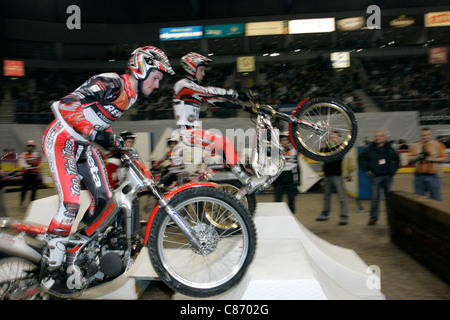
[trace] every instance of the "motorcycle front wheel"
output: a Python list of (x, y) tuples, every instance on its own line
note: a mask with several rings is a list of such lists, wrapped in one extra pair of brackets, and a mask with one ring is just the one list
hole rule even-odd
[(332, 162), (340, 159), (351, 149), (355, 142), (357, 137), (357, 125), (356, 118), (352, 110), (342, 102), (333, 98), (316, 98), (310, 100), (306, 103), (293, 115), (304, 123), (302, 124), (291, 124), (289, 127), (290, 136), (298, 151), (310, 159), (322, 162)]
[(214, 296), (225, 292), (235, 286), (243, 277), (254, 256), (256, 248), (256, 232), (254, 224), (249, 212), (237, 199), (220, 188), (210, 187), (193, 187), (177, 194), (170, 200), (170, 204), (189, 224), (192, 230), (197, 236), (201, 243), (200, 249), (193, 247), (176, 224), (169, 217), (163, 209), (159, 210), (153, 220), (149, 236), (149, 251), (153, 267), (163, 282), (176, 292), (193, 297), (205, 297)]

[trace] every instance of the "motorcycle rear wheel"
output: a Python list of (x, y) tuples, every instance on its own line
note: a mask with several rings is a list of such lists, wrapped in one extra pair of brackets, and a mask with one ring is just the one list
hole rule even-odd
[[(162, 209), (158, 211), (153, 220), (150, 232), (149, 249), (152, 265), (163, 282), (172, 289), (184, 295), (195, 297), (207, 297), (221, 294), (233, 287), (242, 279), (255, 254), (256, 246), (256, 230), (252, 219), (247, 209), (234, 197), (219, 188), (209, 187), (193, 187), (177, 194), (169, 201), (177, 213), (185, 218), (202, 243), (202, 247), (198, 250), (192, 246), (178, 227)], [(213, 207), (215, 212), (214, 217), (215, 223), (210, 222), (212, 215), (208, 212)]]
[[(355, 142), (357, 137), (357, 125), (356, 118), (352, 110), (342, 102), (333, 98), (316, 98), (310, 100), (302, 106), (294, 115), (296, 118), (314, 125), (321, 129), (314, 130), (308, 126), (294, 124), (290, 124), (289, 131), (291, 139), (300, 153), (312, 160), (323, 162), (332, 162), (340, 159), (351, 149)], [(336, 146), (329, 144), (329, 140), (332, 134), (338, 134), (341, 142)]]
[(49, 296), (39, 291), (38, 287), (39, 285), (38, 278), (36, 274), (37, 266), (31, 262), (25, 259), (16, 257), (8, 257), (0, 260), (0, 300), (45, 300), (49, 298)]
[[(224, 189), (227, 192), (234, 196), (238, 193), (239, 193), (243, 186), (241, 182), (233, 180), (228, 180), (230, 181), (226, 181), (220, 182), (220, 187)], [(254, 193), (252, 194), (247, 194), (239, 200), (243, 203), (243, 204), (249, 211), (252, 216), (253, 216), (256, 210), (257, 203), (256, 196)]]

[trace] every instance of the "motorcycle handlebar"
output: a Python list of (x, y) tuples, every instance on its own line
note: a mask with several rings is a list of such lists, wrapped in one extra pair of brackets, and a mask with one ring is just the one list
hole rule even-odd
[(298, 122), (296, 118), (290, 115), (278, 112), (272, 107), (268, 105), (260, 105), (254, 104), (251, 110), (255, 113), (261, 112), (270, 116), (273, 118), (277, 118), (287, 122), (294, 122), (292, 123)]

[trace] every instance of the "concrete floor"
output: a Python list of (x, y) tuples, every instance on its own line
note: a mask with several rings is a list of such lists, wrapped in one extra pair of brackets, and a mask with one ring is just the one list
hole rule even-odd
[[(309, 192), (298, 195), (296, 199), (296, 211), (295, 216), (302, 224), (319, 237), (335, 245), (354, 250), (367, 265), (378, 265), (381, 272), (381, 289), (387, 300), (450, 300), (450, 286), (391, 242), (390, 239), (384, 204), (381, 207), (380, 218), (376, 226), (368, 226), (368, 211), (360, 212), (356, 200), (350, 198), (350, 215), (349, 224), (344, 226), (338, 226), (339, 212), (338, 199), (336, 194), (332, 199), (332, 209), (329, 221), (318, 222), (314, 220), (321, 213), (323, 196), (322, 192)], [(140, 300), (153, 300), (170, 299), (172, 292), (159, 281), (150, 284), (141, 297)], [(8, 217), (21, 219), (26, 212), (26, 208), (20, 207), (19, 202), (20, 192), (7, 192), (4, 196), (7, 209)], [(413, 174), (407, 173), (396, 174), (394, 181), (394, 190), (413, 191)], [(450, 173), (445, 173), (443, 180), (443, 192), (444, 202), (450, 204)], [(272, 202), (274, 195), (268, 192), (256, 197), (259, 202)], [(55, 194), (54, 189), (40, 189), (37, 194), (38, 198), (50, 196)], [(361, 204), (367, 211), (370, 207), (370, 200), (360, 200)]]

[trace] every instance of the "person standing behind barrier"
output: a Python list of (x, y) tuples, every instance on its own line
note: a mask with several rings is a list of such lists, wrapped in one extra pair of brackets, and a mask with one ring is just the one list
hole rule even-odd
[(31, 189), (31, 195), (30, 202), (35, 200), (38, 183), (39, 166), (41, 162), (41, 157), (39, 152), (35, 151), (36, 145), (35, 140), (29, 140), (26, 144), (26, 151), (20, 154), (19, 159), (19, 164), (23, 171), (22, 189), (21, 194), (20, 205), (23, 206), (25, 205), (25, 199), (27, 191)]
[(383, 189), (385, 197), (387, 214), (389, 217), (388, 194), (392, 188), (393, 177), (398, 169), (400, 160), (398, 152), (392, 148), (391, 144), (388, 141), (385, 131), (379, 130), (375, 132), (373, 143), (364, 148), (358, 158), (359, 167), (371, 178), (371, 193), (372, 199), (369, 225), (375, 225), (378, 219), (380, 195), (380, 190)]
[[(104, 160), (110, 186), (112, 189), (116, 189), (122, 181), (123, 178), (125, 178), (122, 173), (121, 166), (122, 166), (121, 155), (117, 149), (112, 152), (108, 152), (102, 155), (106, 158)], [(135, 141), (136, 135), (130, 131), (123, 131), (120, 135), (123, 140), (123, 146), (129, 148), (133, 148)]]
[(183, 149), (179, 144), (178, 146), (179, 140), (172, 137), (167, 140), (167, 145), (169, 149), (166, 153), (163, 158), (156, 162), (151, 168), (153, 170), (160, 170), (160, 178), (159, 182), (162, 187), (166, 190), (170, 185), (176, 181), (180, 186), (184, 181), (184, 176), (183, 174), (185, 170), (183, 155)]
[(284, 150), (283, 154), (286, 160), (285, 166), (283, 170), (273, 184), (275, 188), (275, 202), (281, 202), (284, 193), (286, 192), (288, 197), (288, 205), (292, 213), (295, 214), (295, 201), (296, 195), (298, 191), (298, 187), (300, 184), (300, 170), (298, 164), (297, 153), (296, 149), (290, 146), (288, 134), (280, 135), (280, 143)]
[(428, 190), (430, 193), (430, 198), (440, 201), (442, 201), (441, 185), (441, 176), (442, 172), (440, 164), (447, 161), (448, 158), (445, 149), (445, 145), (433, 138), (431, 128), (424, 127), (420, 131), (421, 140), (412, 146), (409, 152), (409, 161), (415, 165), (416, 173), (414, 181), (415, 193), (419, 195), (424, 195)]
[[(324, 206), (322, 213), (316, 218), (316, 221), (325, 221), (329, 219), (329, 214), (331, 207), (330, 205), (333, 187), (335, 187), (339, 197), (341, 214), (340, 219), (338, 225), (346, 225), (348, 222), (348, 200), (346, 192), (344, 186), (342, 174), (342, 157), (340, 159), (332, 162), (324, 163), (323, 168), (325, 183)], [(336, 135), (330, 136), (330, 143), (328, 149), (333, 150), (340, 142), (340, 138)]]

